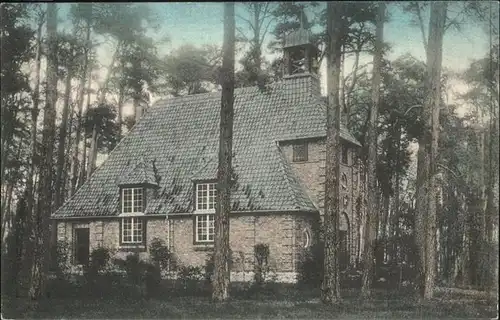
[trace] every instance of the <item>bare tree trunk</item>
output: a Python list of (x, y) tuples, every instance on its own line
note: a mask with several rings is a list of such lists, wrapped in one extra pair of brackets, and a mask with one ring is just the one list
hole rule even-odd
[(342, 46), (341, 50), (342, 54), (341, 53), (340, 76), (340, 86), (339, 101), (341, 109), (342, 120), (347, 127), (348, 125), (348, 118), (346, 102), (345, 93), (345, 88), (346, 84), (345, 79), (345, 55), (344, 50), (345, 52), (345, 46)]
[[(88, 180), (96, 168), (97, 150), (98, 132), (95, 124), (94, 123), (93, 128), (90, 150), (88, 160), (87, 178)], [(104, 104), (106, 100), (106, 95), (108, 87), (118, 54), (121, 49), (121, 42), (119, 42), (116, 48), (114, 53), (109, 67), (107, 73), (105, 80), (101, 88), (100, 96), (98, 102), (99, 106), (100, 105)]]
[(66, 149), (64, 157), (64, 168), (62, 176), (61, 197), (61, 205), (65, 202), (66, 198), (68, 195), (71, 182), (71, 178), (70, 174), (71, 170), (72, 150), (73, 135), (74, 119), (74, 107), (72, 103), (70, 115), (68, 123), (68, 128), (66, 145)]
[[(73, 149), (73, 156), (71, 172), (71, 178), (70, 197), (74, 194), (76, 190), (76, 185), (78, 177), (78, 167), (79, 161), (78, 157), (79, 153), (79, 148), (81, 137), (83, 125), (83, 107), (85, 96), (85, 89), (87, 74), (88, 69), (89, 65), (90, 41), (91, 28), (90, 23), (87, 25), (86, 38), (85, 58), (84, 60), (83, 73), (80, 80), (80, 90), (78, 94), (79, 100), (78, 99), (77, 128)], [(89, 72), (88, 86), (90, 91), (91, 76), (91, 72)]]
[(383, 208), (382, 214), (382, 218), (378, 228), (379, 232), (377, 239), (379, 239), (378, 256), (375, 258), (380, 262), (384, 262), (387, 250), (387, 227), (390, 215), (390, 196), (384, 193), (383, 198), (382, 208)]
[[(85, 130), (84, 132), (83, 139), (82, 162), (80, 167), (80, 171), (78, 176), (78, 180), (76, 185), (76, 189), (78, 189), (86, 180), (86, 172), (87, 164), (86, 166), (87, 154), (87, 136)], [(86, 110), (90, 110), (90, 101), (91, 77), (89, 73), (89, 80), (87, 96), (87, 105)]]
[(436, 273), (436, 204), (438, 187), (437, 182), (437, 160), (439, 129), (439, 113), (441, 102), (441, 78), (442, 56), (442, 47), (446, 20), (447, 6), (447, 2), (437, 2), (431, 4), (431, 13), (429, 27), (429, 36), (427, 56), (427, 87), (428, 97), (424, 105), (426, 125), (424, 140), (429, 149), (428, 175), (426, 178), (429, 182), (427, 197), (427, 214), (426, 218), (427, 224), (425, 231), (425, 280), (423, 294), (424, 299), (431, 299), (433, 295), (434, 284)]
[(117, 118), (118, 132), (119, 138), (121, 141), (122, 133), (122, 129), (123, 107), (125, 96), (124, 88), (125, 87), (121, 86), (120, 87), (118, 102), (118, 120)]
[(254, 44), (254, 52), (255, 68), (256, 76), (260, 75), (262, 61), (261, 63), (261, 43), (260, 39), (261, 27), (260, 18), (261, 10), (263, 3), (253, 2), (254, 8), (254, 40), (253, 38)]
[(63, 109), (61, 126), (60, 129), (57, 154), (56, 174), (55, 187), (55, 200), (54, 209), (57, 210), (62, 203), (62, 190), (63, 183), (62, 178), (64, 166), (66, 137), (68, 125), (68, 120), (70, 103), (71, 87), (72, 72), (68, 66), (68, 71), (66, 79), (65, 88)]
[(340, 206), (340, 154), (341, 150), (340, 143), (340, 132), (341, 108), (339, 98), (340, 75), (342, 27), (342, 18), (344, 10), (344, 5), (339, 2), (327, 2), (327, 33), (329, 41), (327, 48), (327, 78), (328, 94), (327, 117), (326, 160), (325, 194), (324, 215), (324, 277), (321, 290), (321, 298), (324, 304), (333, 304), (338, 303), (340, 299), (339, 266), (338, 255), (339, 257), (338, 230), (338, 225)]
[(33, 267), (32, 272), (32, 281), (30, 291), (30, 295), (32, 299), (37, 300), (45, 297), (46, 283), (49, 259), (49, 219), (52, 209), (52, 172), (53, 152), (55, 133), (55, 123), (56, 113), (55, 108), (57, 100), (57, 46), (56, 42), (57, 26), (57, 9), (56, 4), (47, 4), (47, 34), (49, 41), (49, 46), (47, 62), (47, 86), (46, 90), (47, 94), (46, 104), (44, 112), (44, 122), (42, 144), (42, 154), (41, 158), (43, 162), (40, 172), (40, 181), (38, 190), (39, 196), (39, 204), (37, 210), (35, 225), (36, 229), (36, 242)]
[(230, 224), (229, 217), (231, 209), (230, 195), (231, 191), (232, 165), (232, 155), (234, 103), (234, 80), (235, 58), (235, 20), (234, 3), (228, 2), (224, 4), (224, 42), (223, 71), (224, 79), (222, 92), (220, 118), (219, 156), (216, 212), (215, 217), (215, 239), (214, 262), (214, 273), (212, 299), (217, 302), (224, 301), (229, 298), (230, 270), (229, 265), (230, 254), (229, 249), (229, 242)]
[[(31, 110), (32, 120), (30, 139), (31, 159), (27, 175), (26, 190), (26, 210), (27, 214), (26, 223), (26, 229), (24, 233), (23, 244), (24, 251), (22, 264), (21, 279), (24, 279), (23, 288), (24, 290), (24, 284), (29, 284), (31, 281), (31, 270), (33, 262), (33, 250), (35, 238), (33, 227), (33, 209), (35, 201), (34, 196), (34, 181), (35, 167), (37, 148), (37, 123), (39, 111), (40, 79), (41, 61), (42, 31), (44, 20), (42, 19), (38, 24), (36, 41), (37, 45), (37, 48), (35, 60), (35, 86), (33, 96), (33, 109)], [(27, 294), (27, 292), (23, 290), (23, 296)]]
[(493, 101), (490, 102), (489, 139), (488, 148), (488, 175), (486, 193), (486, 218), (485, 241), (488, 245), (487, 254), (487, 271), (485, 271), (485, 283), (490, 284), (486, 287), (493, 293), (493, 298), (498, 297), (498, 234), (496, 240), (494, 237), (494, 228), (498, 229), (498, 201), (494, 201), (499, 198), (495, 191), (498, 190), (498, 176), (499, 166), (498, 145), (499, 147), (498, 119), (494, 112), (495, 105)]
[(401, 127), (398, 123), (397, 134), (398, 139), (397, 146), (396, 167), (397, 169), (395, 175), (394, 201), (392, 221), (392, 230), (390, 234), (394, 239), (392, 246), (391, 253), (391, 257), (397, 264), (398, 260), (397, 258), (398, 254), (398, 246), (400, 234), (399, 230), (400, 208), (400, 175), (399, 171), (400, 165), (401, 139)]
[(379, 2), (376, 24), (376, 35), (375, 52), (373, 60), (372, 100), (372, 104), (370, 112), (370, 120), (368, 130), (368, 148), (367, 171), (368, 195), (368, 207), (371, 212), (367, 212), (367, 224), (365, 229), (364, 266), (365, 266), (362, 281), (362, 296), (367, 298), (372, 296), (372, 279), (374, 275), (374, 265), (373, 265), (375, 245), (375, 241), (377, 226), (376, 226), (378, 211), (378, 207), (377, 176), (376, 172), (377, 160), (377, 134), (376, 130), (378, 115), (378, 111), (380, 99), (381, 72), (383, 53), (383, 32), (386, 8), (384, 2)]

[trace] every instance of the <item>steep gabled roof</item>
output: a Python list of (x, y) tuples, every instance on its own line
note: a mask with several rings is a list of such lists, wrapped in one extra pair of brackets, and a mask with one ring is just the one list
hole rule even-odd
[[(119, 214), (119, 181), (133, 170), (142, 157), (147, 159), (146, 163), (154, 161), (155, 182), (159, 185), (153, 198), (147, 201), (146, 214), (164, 214), (187, 213), (193, 210), (193, 180), (202, 180), (216, 174), (221, 93), (217, 92), (186, 96), (160, 101), (153, 106), (111, 153), (106, 161), (98, 168), (87, 182), (55, 213), (54, 217), (101, 216), (111, 216)], [(295, 210), (314, 211), (315, 208), (277, 148), (275, 141), (313, 137), (324, 137), (326, 133), (325, 117), (325, 107), (319, 95), (319, 81), (311, 76), (289, 78), (271, 85), (269, 90), (262, 92), (256, 87), (235, 89), (233, 154), (233, 164), (236, 180), (232, 195), (232, 211), (264, 210), (281, 211)], [(341, 135), (345, 140), (354, 139), (347, 131), (342, 130)]]

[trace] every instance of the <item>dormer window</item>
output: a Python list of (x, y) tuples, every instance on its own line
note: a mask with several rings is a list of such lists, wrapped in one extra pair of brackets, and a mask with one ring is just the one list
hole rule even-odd
[(121, 192), (121, 210), (122, 212), (120, 240), (121, 244), (125, 246), (130, 245), (145, 245), (144, 237), (145, 227), (145, 222), (143, 219), (145, 199), (144, 188), (140, 187), (122, 187)]
[(216, 188), (216, 183), (198, 183), (196, 186), (196, 206), (194, 222), (195, 226), (194, 243), (212, 243), (214, 240), (214, 222), (216, 198), (217, 191)]
[(293, 162), (303, 162), (308, 161), (308, 144), (305, 142), (297, 144), (296, 143), (293, 147)]
[(205, 211), (203, 212), (210, 211), (215, 212), (216, 188), (216, 183), (202, 183), (196, 185), (196, 211)]
[(122, 188), (122, 213), (143, 213), (144, 210), (143, 206), (144, 200), (144, 193), (143, 188)]

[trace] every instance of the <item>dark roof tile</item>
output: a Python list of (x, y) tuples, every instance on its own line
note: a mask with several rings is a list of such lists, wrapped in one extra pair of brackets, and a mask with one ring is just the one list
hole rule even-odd
[[(154, 181), (158, 186), (156, 196), (147, 201), (147, 214), (170, 214), (192, 212), (193, 180), (215, 178), (217, 168), (220, 98), (220, 92), (179, 97), (157, 102), (141, 119), (90, 178), (53, 216), (58, 217), (89, 216), (109, 216), (118, 214), (119, 184), (125, 181)], [(258, 210), (316, 210), (276, 145), (276, 141), (312, 137), (324, 137), (326, 133), (325, 117), (325, 105), (319, 94), (317, 79), (311, 76), (293, 77), (271, 85), (269, 90), (264, 92), (255, 87), (235, 89), (235, 111), (234, 115), (233, 166), (237, 179), (232, 195), (232, 205), (235, 211)], [(346, 129), (342, 128), (341, 137), (354, 143), (359, 144)]]

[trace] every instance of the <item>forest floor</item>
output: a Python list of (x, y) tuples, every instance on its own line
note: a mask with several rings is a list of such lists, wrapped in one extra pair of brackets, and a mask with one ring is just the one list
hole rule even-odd
[(334, 306), (324, 306), (319, 299), (319, 292), (306, 291), (289, 288), (280, 292), (254, 293), (250, 295), (243, 295), (235, 292), (229, 302), (221, 304), (213, 304), (208, 296), (176, 296), (170, 295), (156, 298), (107, 296), (102, 298), (79, 297), (53, 298), (37, 305), (22, 299), (2, 299), (2, 318), (53, 319), (195, 319), (494, 319), (497, 314), (497, 305), (483, 293), (449, 289), (436, 291), (436, 296), (433, 301), (422, 303), (407, 293), (398, 293), (378, 290), (373, 300), (361, 300), (357, 292), (346, 290), (342, 293), (343, 297), (342, 302)]

